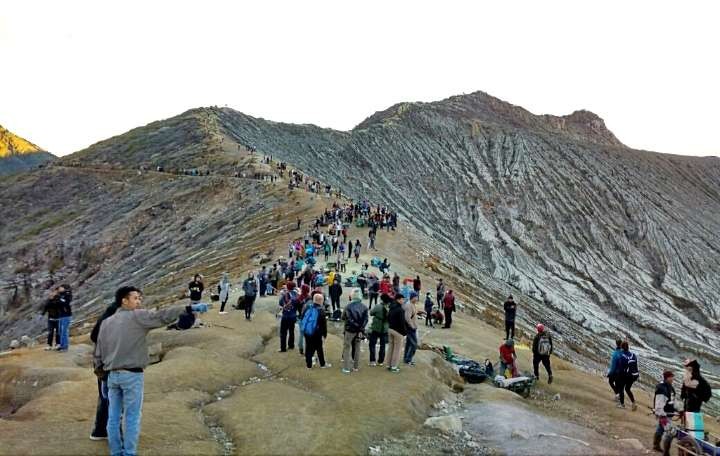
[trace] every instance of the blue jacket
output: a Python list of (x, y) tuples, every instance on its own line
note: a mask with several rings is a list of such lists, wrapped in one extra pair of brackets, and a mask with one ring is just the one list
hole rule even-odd
[(613, 353), (612, 355), (608, 372), (608, 376), (609, 376), (617, 374), (620, 358), (622, 354), (622, 349), (620, 348), (616, 348)]

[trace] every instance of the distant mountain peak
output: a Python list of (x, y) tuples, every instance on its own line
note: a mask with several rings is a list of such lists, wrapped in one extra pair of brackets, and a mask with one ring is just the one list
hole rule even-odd
[(399, 103), (372, 115), (359, 124), (355, 129), (362, 129), (377, 125), (400, 122), (409, 114), (425, 112), (456, 119), (487, 123), (554, 134), (564, 134), (577, 140), (616, 146), (625, 147), (605, 125), (603, 119), (596, 114), (586, 110), (578, 110), (566, 116), (544, 115), (536, 115), (525, 109), (500, 99), (482, 91), (477, 91), (467, 94), (452, 96), (443, 100), (432, 102)]
[(44, 150), (32, 143), (14, 134), (6, 129), (0, 124), (0, 159), (14, 155), (21, 155), (39, 152), (44, 152)]

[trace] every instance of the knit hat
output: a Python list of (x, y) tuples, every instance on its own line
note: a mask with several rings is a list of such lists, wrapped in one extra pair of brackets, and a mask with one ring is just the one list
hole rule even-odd
[(286, 283), (286, 289), (289, 291), (295, 290), (296, 286), (295, 282), (291, 281), (290, 281)]
[(538, 323), (536, 327), (538, 333), (541, 333), (545, 331), (545, 327), (542, 323)]
[(665, 370), (663, 373), (663, 379), (666, 380), (669, 378), (673, 378), (674, 377), (674, 373), (673, 372), (669, 370)]

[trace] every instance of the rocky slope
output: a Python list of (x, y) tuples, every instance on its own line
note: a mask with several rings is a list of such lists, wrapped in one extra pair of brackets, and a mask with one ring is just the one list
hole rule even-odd
[(55, 158), (55, 156), (43, 150), (37, 146), (9, 131), (0, 125), (0, 175), (7, 175), (35, 168), (42, 164)]

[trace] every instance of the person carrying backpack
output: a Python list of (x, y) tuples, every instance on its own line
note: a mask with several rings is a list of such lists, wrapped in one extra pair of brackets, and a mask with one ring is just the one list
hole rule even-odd
[(539, 364), (542, 363), (548, 374), (548, 384), (553, 383), (553, 376), (550, 361), (550, 357), (553, 351), (553, 344), (551, 336), (542, 323), (539, 323), (536, 327), (537, 333), (533, 340), (532, 353), (533, 351), (533, 366), (535, 378), (539, 381)]
[(660, 445), (666, 427), (670, 424), (671, 416), (676, 412), (674, 404), (676, 393), (673, 387), (673, 383), (674, 375), (672, 371), (668, 370), (663, 372), (663, 381), (656, 386), (653, 402), (653, 412), (659, 421), (654, 435), (653, 448), (656, 451), (662, 452), (663, 450)]
[(403, 307), (405, 297), (401, 294), (397, 294), (391, 303), (388, 314), (389, 336), (389, 345), (388, 349), (390, 354), (388, 362), (388, 370), (394, 373), (400, 372), (399, 366), (400, 358), (400, 352), (402, 347), (403, 339), (407, 333), (407, 324), (405, 316), (405, 310)]
[(311, 370), (312, 366), (313, 356), (317, 353), (319, 363), (321, 368), (328, 368), (332, 365), (325, 362), (323, 347), (323, 342), (327, 336), (327, 322), (323, 306), (324, 296), (319, 293), (313, 296), (312, 301), (308, 306), (304, 313), (301, 323), (302, 332), (305, 338), (305, 353), (306, 367)]
[(515, 321), (517, 305), (514, 300), (512, 295), (510, 295), (504, 304), (505, 320), (505, 327), (506, 335), (505, 339), (514, 339), (515, 331)]
[(621, 347), (622, 343), (622, 339), (616, 339), (616, 348), (612, 354), (610, 364), (607, 375), (609, 384), (614, 393), (616, 402), (619, 403), (619, 393), (618, 389), (619, 385), (618, 378), (618, 364), (622, 353), (622, 349)]
[(618, 408), (625, 408), (625, 394), (630, 398), (633, 411), (637, 410), (637, 405), (633, 394), (631, 390), (633, 383), (638, 380), (639, 376), (638, 361), (636, 355), (629, 351), (629, 345), (627, 341), (623, 341), (621, 344), (622, 351), (618, 362), (617, 371), (617, 386), (619, 398)]
[(685, 412), (701, 413), (702, 402), (708, 402), (712, 396), (712, 390), (709, 384), (700, 374), (700, 365), (696, 359), (684, 361), (684, 370), (683, 383), (681, 389), (681, 398), (683, 400)]
[(280, 335), (280, 347), (279, 352), (285, 352), (288, 350), (294, 350), (294, 343), (295, 333), (294, 328), (297, 317), (297, 303), (298, 297), (294, 282), (291, 281), (286, 284), (286, 291), (280, 296), (279, 305), (281, 314)]
[(342, 320), (345, 321), (343, 351), (343, 365), (342, 372), (348, 374), (352, 372), (351, 369), (355, 371), (359, 371), (359, 364), (360, 342), (364, 336), (365, 331), (368, 323), (368, 309), (362, 302), (362, 291), (358, 288), (354, 288), (351, 293), (351, 302), (347, 305), (342, 314)]
[[(389, 327), (388, 322), (388, 306), (391, 300), (387, 293), (380, 296), (380, 303), (371, 308), (370, 314), (373, 318), (370, 329), (369, 342), (369, 365), (374, 367), (378, 365), (382, 366), (384, 364)], [(379, 348), (376, 363), (376, 353), (375, 346), (379, 341)]]

